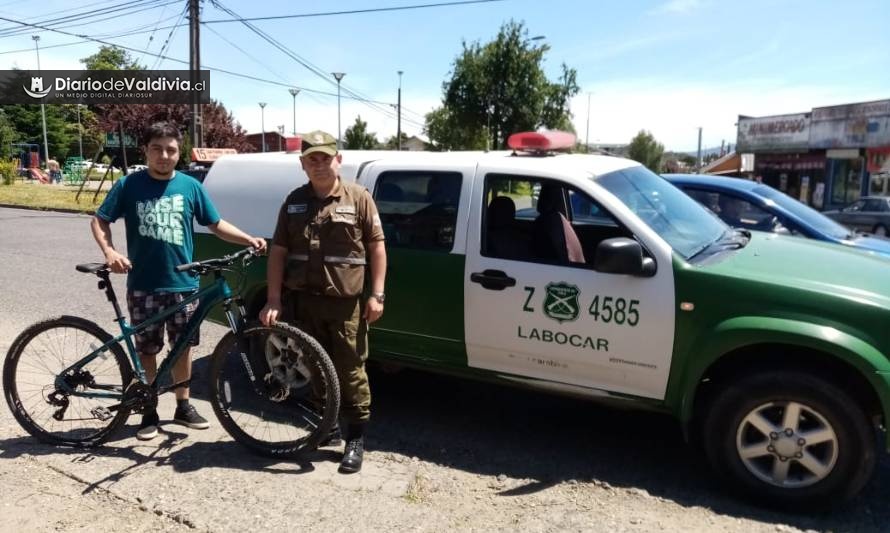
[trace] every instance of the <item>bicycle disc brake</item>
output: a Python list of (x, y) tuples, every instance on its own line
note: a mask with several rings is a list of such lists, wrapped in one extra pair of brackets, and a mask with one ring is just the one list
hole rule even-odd
[(267, 385), (270, 399), (276, 402), (284, 401), (290, 394), (291, 390), (296, 390), (306, 386), (309, 380), (310, 373), (304, 362), (303, 353), (293, 340), (272, 334), (267, 338), (265, 349), (266, 358), (270, 371), (264, 377), (264, 381)]

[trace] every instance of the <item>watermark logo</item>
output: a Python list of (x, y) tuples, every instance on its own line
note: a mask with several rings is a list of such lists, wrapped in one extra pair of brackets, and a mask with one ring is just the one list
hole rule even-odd
[(46, 71), (0, 70), (0, 104), (31, 104), (38, 100), (42, 103), (59, 104), (73, 103), (94, 104), (100, 103), (117, 104), (205, 104), (210, 102), (210, 71), (166, 70), (134, 70), (112, 71), (95, 70), (69, 71)]
[(37, 99), (41, 99), (47, 96), (50, 92), (52, 88), (48, 88), (44, 90), (43, 85), (43, 78), (39, 76), (31, 77), (31, 86), (30, 90), (23, 85), (23, 88), (27, 94), (33, 98)]

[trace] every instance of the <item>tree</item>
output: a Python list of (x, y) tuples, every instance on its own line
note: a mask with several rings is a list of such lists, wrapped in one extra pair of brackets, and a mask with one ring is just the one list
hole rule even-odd
[(0, 109), (0, 160), (10, 157), (14, 151), (11, 144), (17, 142), (19, 138), (19, 134), (16, 130), (12, 122), (3, 109)]
[[(183, 132), (187, 130), (191, 107), (187, 104), (138, 104), (134, 105), (112, 104), (96, 105), (100, 130), (111, 132), (117, 131), (121, 123), (127, 134), (141, 141), (148, 127), (155, 122), (169, 122)], [(241, 152), (251, 152), (256, 149), (246, 140), (246, 132), (221, 103), (211, 99), (211, 103), (202, 106), (205, 147), (218, 148), (233, 148)], [(190, 157), (190, 146), (184, 142), (181, 151), (181, 164), (187, 164)]]
[(445, 107), (440, 107), (426, 115), (426, 124), (424, 131), (433, 142), (431, 149), (435, 151), (468, 150), (482, 150), (486, 148), (486, 134), (485, 129), (475, 127), (471, 124), (467, 125), (460, 124), (455, 114)]
[(345, 144), (345, 148), (353, 150), (366, 150), (373, 149), (379, 144), (375, 134), (367, 131), (367, 121), (362, 121), (359, 114), (352, 126), (348, 127), (344, 136)]
[[(398, 139), (396, 135), (392, 135), (384, 142), (383, 148), (387, 150), (398, 150), (399, 146)], [(402, 146), (404, 147), (409, 138), (405, 132), (401, 132), (401, 136)]]
[(639, 162), (651, 170), (657, 173), (661, 171), (661, 163), (664, 153), (664, 148), (662, 144), (658, 143), (650, 132), (642, 130), (633, 138), (628, 149), (628, 157)]
[[(9, 104), (2, 106), (5, 114), (14, 131), (17, 131), (17, 142), (29, 143), (38, 145), (43, 153), (43, 130), (40, 104)], [(76, 123), (73, 130), (68, 126), (66, 105), (45, 105), (47, 142), (49, 150), (49, 156), (58, 160), (63, 161), (69, 153), (72, 139), (76, 142)]]
[(465, 149), (480, 148), (477, 144), (479, 138), (488, 138), (488, 145), (493, 148), (504, 148), (508, 136), (514, 132), (534, 130), (540, 127), (570, 129), (569, 99), (579, 92), (575, 71), (562, 64), (562, 76), (557, 83), (548, 82), (542, 68), (543, 56), (550, 48), (545, 45), (534, 45), (522, 23), (511, 21), (502, 26), (495, 40), (485, 44), (463, 42), (461, 55), (455, 60), (450, 80), (443, 83), (443, 106), (427, 115), (426, 132), (439, 149)]
[(134, 59), (130, 55), (128, 51), (112, 46), (106, 46), (102, 45), (97, 53), (80, 60), (85, 66), (86, 70), (144, 70), (146, 67), (140, 64)]

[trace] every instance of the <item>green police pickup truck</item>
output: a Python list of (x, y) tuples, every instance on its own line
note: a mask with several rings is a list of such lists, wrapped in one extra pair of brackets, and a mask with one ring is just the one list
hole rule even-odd
[[(389, 265), (385, 316), (371, 328), (371, 360), (441, 372), (670, 413), (681, 422), (689, 438), (702, 442), (710, 465), (733, 488), (770, 504), (790, 508), (823, 508), (855, 497), (874, 474), (879, 445), (889, 446), (884, 428), (890, 409), (890, 261), (831, 244), (729, 228), (693, 200), (635, 162), (620, 158), (547, 152), (547, 137), (530, 135), (513, 140), (516, 152), (466, 153), (343, 152), (342, 178), (365, 185), (375, 197), (386, 236)], [(222, 215), (251, 234), (271, 237), (279, 207), (289, 191), (306, 182), (296, 153), (228, 155), (215, 162), (204, 183)], [(257, 313), (265, 301), (264, 266), (258, 263), (249, 280), (247, 308)], [(205, 232), (196, 237), (198, 259), (219, 255), (228, 246)]]

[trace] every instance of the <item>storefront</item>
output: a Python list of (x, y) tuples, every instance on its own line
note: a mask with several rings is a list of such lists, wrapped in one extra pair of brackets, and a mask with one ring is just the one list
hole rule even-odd
[(871, 148), (867, 150), (867, 164), (866, 168), (869, 175), (869, 195), (884, 196), (890, 196), (890, 146), (876, 148)]
[(826, 188), (825, 177), (826, 158), (824, 150), (811, 150), (809, 146), (810, 130), (810, 112), (766, 117), (739, 117), (738, 126), (737, 152), (754, 155), (754, 178), (818, 209), (823, 208)]
[(826, 169), (829, 190), (828, 201), (824, 208), (837, 208), (851, 203), (868, 194), (887, 194), (886, 178), (876, 171), (882, 167), (871, 164), (871, 157), (878, 159), (883, 155), (882, 148), (890, 145), (890, 100), (817, 108), (812, 109), (809, 148), (825, 149), (828, 162)]

